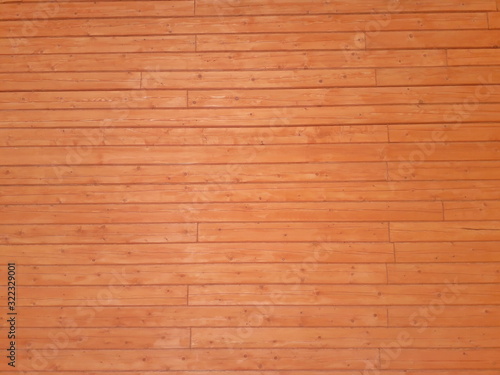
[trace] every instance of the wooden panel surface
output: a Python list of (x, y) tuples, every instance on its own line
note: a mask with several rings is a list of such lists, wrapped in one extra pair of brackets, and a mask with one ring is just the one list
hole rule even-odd
[(49, 375), (342, 375), (499, 375), (500, 363), (500, 0), (94, 0), (0, 0), (0, 321), (0, 374)]

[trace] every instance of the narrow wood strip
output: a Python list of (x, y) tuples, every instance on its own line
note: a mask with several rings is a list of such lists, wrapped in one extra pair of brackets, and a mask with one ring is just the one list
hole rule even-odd
[[(25, 307), (19, 311), (20, 318), (26, 323), (26, 327), (41, 327), (58, 328), (64, 331), (75, 326), (82, 327), (107, 327), (122, 326), (139, 328), (166, 327), (174, 327), (178, 328), (189, 327), (289, 327), (297, 326), (310, 327), (355, 327), (359, 326), (374, 327), (386, 327), (387, 323), (386, 307), (370, 306), (357, 307), (327, 306), (272, 306), (254, 305), (250, 306), (137, 306), (130, 307), (116, 306), (102, 306), (97, 313), (92, 306), (74, 307), (63, 306), (59, 307), (42, 306), (32, 307)], [(141, 316), (148, 319), (137, 320)]]
[(433, 242), (413, 243), (409, 242), (399, 243), (395, 243), (396, 261), (405, 263), (408, 262), (424, 262), (428, 263), (449, 262), (500, 262), (500, 243), (492, 241), (493, 242)]
[(223, 7), (218, 3), (214, 3), (208, 0), (199, 0), (196, 4), (196, 14), (201, 15), (267, 14), (316, 13), (368, 13), (368, 10), (377, 13), (388, 13), (435, 11), (479, 11), (496, 10), (496, 5), (495, 0), (471, 0), (465, 3), (457, 0), (443, 0), (438, 3), (428, 0), (422, 1), (417, 4), (410, 0), (404, 0), (395, 4), (389, 1), (365, 1), (361, 3), (353, 3), (346, 0), (342, 0), (326, 3), (319, 0), (306, 1), (306, 0), (295, 1), (283, 0), (274, 0), (263, 3), (256, 0), (249, 0), (242, 4), (237, 4), (237, 6), (229, 6)]
[[(316, 348), (320, 349), (335, 348), (401, 348), (398, 337), (401, 333), (401, 328), (319, 328), (291, 327), (289, 328), (257, 328), (252, 330), (252, 334), (248, 337), (240, 335), (241, 330), (233, 328), (193, 328), (192, 333), (192, 344), (194, 348), (225, 348), (229, 345), (238, 348)], [(475, 328), (435, 328), (424, 330), (417, 328), (408, 328), (403, 331), (411, 338), (406, 343), (405, 347), (412, 348), (488, 348), (500, 346), (498, 338), (500, 328)]]
[(105, 18), (111, 16), (119, 18), (136, 16), (139, 12), (143, 17), (148, 16), (152, 17), (167, 14), (179, 16), (193, 15), (193, 0), (171, 0), (163, 2), (149, 1), (142, 1), (140, 4), (132, 1), (121, 1), (117, 3), (112, 1), (100, 1), (96, 7), (82, 6), (78, 2), (62, 1), (55, 3), (39, 3), (35, 6), (29, 3), (18, 2), (12, 3), (6, 3), (2, 5), (3, 12), (0, 19), (5, 20), (26, 20), (31, 23), (28, 29), (33, 30), (30, 34), (36, 33), (36, 28), (42, 28), (46, 19), (55, 18)]
[(237, 124), (241, 127), (252, 127), (322, 125), (354, 125), (393, 124), (407, 124), (410, 118), (412, 123), (449, 123), (456, 127), (465, 122), (500, 122), (500, 115), (497, 109), (498, 105), (490, 103), (483, 104), (478, 103), (473, 111), (464, 111), (464, 107), (453, 104), (376, 105), (324, 107), (314, 107), (234, 108), (144, 109), (117, 109), (113, 111), (102, 109), (80, 109), (60, 111), (41, 110), (25, 111), (5, 110), (0, 121), (0, 128), (47, 128), (96, 127), (100, 128), (117, 127), (233, 127)]
[(399, 357), (393, 360), (387, 355), (385, 361), (388, 365), (389, 369), (447, 369), (490, 369), (498, 367), (496, 354), (499, 350), (495, 349), (464, 349), (409, 349), (403, 348)]
[[(150, 328), (145, 327), (139, 328), (95, 328), (67, 327), (67, 332), (61, 328), (30, 328), (23, 336), (16, 340), (16, 344), (20, 347), (31, 350), (36, 350), (45, 349), (57, 342), (62, 349), (67, 350), (86, 350), (90, 349), (105, 350), (115, 349), (126, 350), (145, 350), (189, 348), (189, 329), (185, 328), (162, 328), (158, 327)], [(0, 338), (0, 344), (8, 348), (10, 341), (6, 338)]]
[(500, 313), (500, 306), (492, 306), (488, 305), (480, 306), (453, 306), (447, 305), (444, 310), (439, 309), (440, 313), (436, 315), (430, 311), (430, 306), (426, 305), (418, 307), (414, 306), (410, 307), (398, 306), (388, 306), (389, 326), (403, 327), (407, 326), (418, 327), (421, 329), (426, 326), (431, 327), (496, 327), (500, 326), (500, 321), (498, 317)]
[(0, 224), (105, 224), (203, 222), (318, 222), (324, 221), (339, 222), (372, 221), (441, 220), (443, 215), (442, 202), (399, 202), (345, 202), (293, 203), (289, 202), (271, 203), (194, 203), (180, 204), (176, 203), (168, 204), (112, 204), (90, 205), (53, 205), (49, 206), (31, 205), (22, 205), (4, 206), (2, 210), (4, 214), (0, 220)]
[(294, 50), (361, 50), (365, 49), (365, 38), (363, 33), (348, 32), (344, 33), (303, 33), (297, 34), (241, 34), (207, 35), (199, 35), (197, 38), (197, 51), (231, 51)]
[(94, 310), (98, 312), (103, 306), (139, 306), (158, 305), (162, 306), (173, 305), (185, 305), (187, 297), (187, 286), (133, 286), (125, 284), (116, 274), (113, 282), (107, 285), (97, 286), (67, 286), (23, 287), (24, 294), (18, 298), (17, 305), (21, 307), (32, 306), (77, 306), (75, 307), (91, 306), (95, 307)]
[[(339, 349), (334, 351), (336, 361), (332, 361), (332, 350), (304, 349), (260, 349), (246, 350), (224, 349), (203, 350), (189, 349), (170, 349), (168, 350), (154, 350), (146, 354), (139, 351), (121, 350), (71, 350), (59, 351), (57, 355), (47, 360), (43, 369), (50, 371), (137, 371), (204, 370), (225, 370), (229, 371), (246, 370), (255, 370), (272, 368), (276, 370), (302, 370), (363, 369), (365, 359), (377, 359), (379, 350), (373, 349)], [(34, 351), (19, 351), (18, 361), (24, 365), (20, 370), (32, 368), (39, 358)], [(8, 370), (7, 365), (2, 362), (0, 370)]]
[(0, 239), (0, 243), (5, 245), (18, 244), (56, 244), (79, 243), (156, 243), (179, 242), (187, 242), (196, 241), (196, 224), (109, 224), (106, 225), (3, 225)]
[(0, 39), (0, 54), (10, 54), (14, 52), (17, 54), (68, 54), (72, 53), (76, 54), (93, 53), (127, 53), (195, 51), (195, 37), (186, 35), (166, 36), (115, 36), (71, 37), (34, 38), (17, 40), (10, 38)]
[[(0, 146), (66, 146), (83, 145), (93, 146), (100, 145), (117, 146), (146, 145), (151, 146), (174, 145), (247, 145), (280, 144), (298, 144), (388, 142), (387, 127), (383, 125), (348, 126), (301, 126), (282, 127), (274, 126), (263, 129), (259, 127), (203, 128), (122, 128), (104, 127), (97, 129), (74, 128), (52, 129), (0, 129)], [(144, 96), (138, 97), (133, 105), (147, 105), (150, 98), (160, 106), (175, 105), (186, 105), (185, 93), (177, 91), (149, 90), (143, 92)], [(116, 105), (121, 103), (110, 101), (105, 105)], [(130, 101), (120, 98), (125, 106)], [(95, 104), (84, 102), (86, 106)], [(157, 92), (159, 97), (153, 97)], [(10, 97), (15, 96), (9, 92)], [(141, 102), (145, 98), (145, 103)]]
[(500, 123), (480, 123), (468, 124), (461, 124), (459, 127), (442, 124), (402, 125), (388, 125), (389, 138), (393, 142), (423, 142), (440, 137), (443, 142), (478, 141), (500, 141)]
[(500, 241), (500, 222), (496, 221), (449, 221), (447, 222), (415, 222), (411, 223), (405, 222), (398, 222), (390, 223), (391, 240), (399, 242), (421, 242), (444, 241)]
[[(313, 264), (305, 270), (301, 263), (283, 264), (264, 264), (260, 263), (234, 264), (228, 269), (228, 264), (213, 264), (166, 265), (129, 265), (120, 267), (120, 279), (127, 285), (188, 285), (223, 283), (253, 284), (266, 283), (275, 283), (292, 284), (298, 281), (305, 284), (358, 284), (387, 283), (385, 264)], [(73, 266), (69, 265), (59, 266), (18, 266), (19, 272), (23, 275), (23, 279), (19, 282), (20, 287), (31, 286), (73, 286), (108, 285), (115, 279), (116, 266), (100, 266), (94, 264), (87, 266)]]
[(44, 186), (3, 186), (0, 204), (79, 204), (83, 201), (87, 204), (153, 203), (242, 202), (312, 202), (353, 201), (359, 202), (390, 201), (426, 201), (447, 200), (451, 201), (486, 200), (500, 200), (500, 180), (485, 181), (464, 181), (407, 181), (373, 182), (360, 181), (350, 182), (329, 182), (325, 183), (307, 182), (272, 184), (227, 184), (223, 186), (216, 184), (181, 184), (163, 185), (159, 184), (137, 185), (87, 185), (59, 186), (48, 185)]
[(140, 88), (141, 76), (140, 72), (130, 72), (82, 73), (72, 72), (74, 73), (0, 73), (0, 91), (16, 91), (69, 90), (75, 91), (82, 90), (107, 90), (136, 89)]
[(235, 164), (258, 163), (306, 163), (395, 161), (413, 158), (419, 161), (419, 166), (424, 161), (497, 160), (500, 154), (500, 144), (496, 142), (475, 143), (471, 142), (457, 143), (407, 143), (335, 144), (335, 146), (322, 144), (318, 145), (264, 145), (242, 146), (138, 146), (122, 147), (118, 146), (72, 147), (25, 147), (21, 148), (9, 147), (0, 148), (0, 161), (5, 166), (28, 165), (56, 165), (67, 166), (83, 164), (111, 165), (116, 164), (126, 165), (141, 164), (145, 165), (164, 164), (224, 164), (229, 160)]
[[(457, 103), (461, 104), (473, 97), (478, 93), (479, 88), (472, 86), (453, 86), (431, 87), (374, 87), (352, 88), (320, 89), (289, 89), (267, 90), (217, 90), (189, 91), (189, 106), (194, 107), (263, 107), (286, 106), (300, 106), (304, 105), (315, 106), (362, 105), (369, 103), (374, 105), (391, 104)], [(488, 86), (490, 94), (481, 96), (482, 103), (500, 103), (500, 86)]]
[(435, 180), (439, 181), (460, 179), (465, 180), (481, 179), (482, 180), (495, 180), (500, 178), (499, 162), (495, 161), (483, 161), (439, 162), (431, 162), (427, 161), (423, 162), (410, 160), (408, 157), (403, 162), (388, 162), (388, 168), (389, 178), (392, 180)]
[(423, 66), (444, 66), (446, 62), (445, 50), (392, 50), (390, 51), (353, 51), (348, 54), (343, 51), (276, 51), (266, 52), (262, 51), (248, 52), (206, 52), (119, 54), (45, 55), (38, 56), (35, 62), (30, 55), (0, 55), (0, 72), (44, 72), (57, 71), (64, 72), (73, 71), (77, 72), (88, 71), (144, 71), (231, 70), (307, 69), (370, 68), (380, 67)]
[(455, 277), (459, 283), (500, 283), (500, 263), (478, 263), (460, 264), (438, 263), (434, 264), (424, 263), (419, 263), (415, 264), (387, 264), (389, 283), (402, 283), (415, 284), (420, 283), (424, 284), (429, 283), (442, 283)]
[(214, 183), (223, 186), (227, 183), (296, 182), (311, 181), (315, 182), (338, 181), (386, 181), (386, 163), (371, 163), (340, 163), (270, 164), (212, 165), (174, 165), (154, 166), (148, 165), (112, 166), (101, 166), (97, 169), (91, 166), (74, 165), (26, 167), (0, 167), (0, 185), (40, 185), (44, 186), (52, 184), (140, 184)]
[(415, 48), (419, 49), (430, 48), (499, 48), (500, 31), (494, 30), (449, 30), (447, 31), (414, 31), (406, 32), (392, 31), (372, 32), (366, 33), (366, 49), (411, 49)]
[(202, 223), (199, 226), (199, 240), (202, 242), (227, 242), (244, 241), (253, 242), (268, 241), (272, 242), (293, 241), (306, 241), (314, 238), (324, 241), (365, 241), (373, 242), (388, 241), (388, 236), (387, 223), (380, 223), (376, 222), (368, 223), (361, 222), (345, 223), (340, 222), (326, 223), (312, 223), (306, 222), (304, 223)]
[(21, 46), (30, 42), (30, 36), (44, 37), (65, 36), (106, 36), (198, 34), (271, 33), (295, 33), (299, 30), (304, 33), (317, 32), (347, 32), (370, 31), (374, 28), (382, 25), (385, 30), (422, 30), (483, 29), (488, 28), (488, 12), (466, 12), (422, 13), (392, 13), (389, 21), (385, 15), (367, 13), (361, 14), (301, 14), (245, 16), (183, 16), (182, 18), (172, 17), (167, 12), (156, 18), (137, 18), (137, 13), (127, 18), (113, 18), (101, 19), (97, 18), (77, 19), (46, 19), (34, 24), (36, 28), (33, 35), (32, 25), (21, 20), (5, 21), (0, 21), (0, 34), (9, 36), (12, 40), (12, 47), (15, 51), (16, 46)]
[[(53, 245), (48, 244), (36, 245), (16, 245), (15, 250), (16, 254), (15, 258), (22, 264), (29, 265), (71, 265), (75, 264), (112, 265), (181, 263), (192, 264), (231, 263), (284, 263), (295, 262), (308, 264), (324, 262), (341, 263), (381, 263), (393, 261), (393, 245), (387, 242), (359, 243), (328, 242), (264, 243), (235, 243), (130, 244), (115, 244)], [(0, 245), (0, 258), (5, 264), (12, 260), (11, 252), (13, 248), (8, 245)]]
[(482, 221), (493, 220), (500, 220), (500, 201), (482, 201), (464, 202), (458, 201), (460, 202), (444, 202), (444, 216), (446, 220), (478, 220)]
[[(500, 84), (500, 72), (495, 66), (491, 67), (473, 66), (461, 66), (459, 67), (431, 67), (421, 68), (417, 67), (411, 68), (380, 68), (376, 70), (377, 80), (378, 85), (410, 86), (433, 85), (437, 86), (442, 85), (461, 85), (465, 84), (482, 85)], [(480, 94), (485, 94), (492, 91), (486, 87), (477, 92)]]
[(246, 305), (250, 304), (311, 305), (421, 305), (434, 302), (443, 304), (442, 298), (452, 305), (471, 304), (487, 304), (496, 305), (500, 304), (500, 292), (496, 284), (466, 284), (418, 285), (412, 284), (398, 285), (292, 285), (225, 285), (190, 286), (189, 299), (189, 305)]
[[(0, 91), (0, 110), (24, 110), (39, 109), (43, 110), (72, 109), (83, 109), (87, 108), (98, 109), (139, 108), (154, 108), (187, 107), (187, 93), (183, 90), (135, 90), (133, 91), (68, 91), (1, 93)], [(32, 134), (32, 138), (36, 139)]]
[(241, 88), (255, 89), (260, 88), (273, 88), (288, 87), (292, 88), (311, 87), (361, 86), (375, 86), (375, 69), (355, 69), (328, 69), (306, 70), (287, 70), (281, 69), (277, 71), (210, 71), (188, 72), (175, 72), (153, 71), (143, 73), (141, 87), (145, 88), (206, 89)]
[(454, 49), (448, 51), (448, 63), (450, 66), (463, 65), (473, 66), (476, 65), (497, 65), (500, 57), (500, 49), (496, 48), (491, 48), (489, 49)]

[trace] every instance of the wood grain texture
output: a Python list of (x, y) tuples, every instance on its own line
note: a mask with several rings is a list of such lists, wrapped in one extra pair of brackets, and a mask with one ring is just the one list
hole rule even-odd
[[(49, 375), (360, 375), (498, 375), (500, 339), (500, 0), (60, 0), (0, 0), (0, 317), (0, 347), (3, 351), (0, 374)], [(12, 263), (16, 263), (16, 307), (8, 311), (12, 287)], [(9, 317), (15, 317), (15, 337), (9, 337)]]

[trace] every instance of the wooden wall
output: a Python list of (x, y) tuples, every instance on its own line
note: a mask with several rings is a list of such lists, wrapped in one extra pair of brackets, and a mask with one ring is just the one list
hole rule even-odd
[[(418, 375), (496, 375), (500, 374), (500, 0), (234, 0), (78, 1), (0, 0), (0, 320), (0, 374), (123, 375)], [(16, 369), (8, 366), (7, 263), (16, 262)]]

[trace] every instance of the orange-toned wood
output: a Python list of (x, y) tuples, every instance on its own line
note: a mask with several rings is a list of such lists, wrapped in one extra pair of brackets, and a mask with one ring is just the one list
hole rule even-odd
[[(287, 348), (299, 347), (310, 348), (376, 348), (380, 347), (393, 348), (399, 348), (400, 344), (395, 340), (401, 332), (400, 328), (302, 328), (255, 328), (249, 338), (238, 335), (238, 329), (232, 328), (192, 328), (192, 342), (194, 348), (224, 348), (231, 345), (237, 348), (260, 348), (264, 347)], [(434, 328), (422, 331), (418, 328), (409, 328), (404, 330), (412, 339), (406, 346), (412, 348), (470, 348), (495, 347), (499, 346), (498, 336), (500, 328), (475, 328)]]
[[(63, 71), (138, 71), (152, 72), (166, 70), (182, 71), (187, 70), (226, 70), (309, 69), (366, 68), (385, 67), (420, 66), (444, 66), (446, 62), (446, 50), (425, 50), (356, 51), (349, 52), (343, 51), (286, 51), (204, 52), (136, 53), (111, 54), (107, 53), (62, 55), (41, 55), (34, 62), (29, 55), (0, 55), (0, 72), (16, 73)], [(459, 52), (468, 50), (456, 50)]]
[(47, 244), (90, 243), (156, 243), (179, 242), (191, 242), (196, 240), (196, 224), (104, 224), (100, 225), (90, 224), (80, 225), (76, 224), (70, 225), (3, 225), (0, 237), (0, 244), (6, 245), (27, 244)]
[(470, 31), (455, 30), (451, 31), (419, 31), (401, 32), (397, 31), (391, 32), (370, 32), (366, 34), (366, 49), (406, 49), (417, 48), (417, 49), (428, 48), (495, 48), (499, 47), (500, 32), (495, 30), (484, 30)]
[(372, 0), (354, 4), (346, 0), (331, 2), (325, 2), (318, 0), (309, 1), (303, 0), (298, 1), (282, 0), (276, 0), (265, 2), (260, 2), (256, 0), (251, 0), (247, 1), (243, 4), (237, 3), (224, 3), (220, 1), (213, 2), (209, 0), (197, 0), (196, 7), (196, 14), (204, 15), (223, 14), (221, 15), (242, 14), (278, 14), (303, 13), (307, 12), (314, 13), (363, 13), (367, 12), (367, 8), (371, 11), (377, 13), (386, 13), (436, 11), (463, 11), (472, 10), (476, 11), (487, 10), (496, 10), (495, 0), (471, 0), (467, 2), (461, 2), (457, 0), (444, 0), (437, 3), (432, 1), (426, 0), (416, 4), (412, 0), (401, 1), (396, 4), (390, 1), (374, 1)]
[[(497, 68), (478, 66), (462, 66), (452, 67), (408, 68), (380, 68), (376, 70), (377, 84), (384, 86), (388, 85), (393, 86), (416, 86), (425, 85), (440, 86), (470, 84), (480, 86), (500, 83), (500, 74)], [(481, 97), (485, 97), (490, 90), (484, 91), (488, 88), (484, 88), (479, 91)], [(454, 51), (447, 51), (450, 53)]]
[[(147, 375), (159, 373), (190, 375), (498, 375), (500, 340), (500, 110), (499, 0), (202, 0), (92, 1), (0, 0), (0, 321), (0, 375)], [(8, 315), (9, 290), (8, 264), (16, 262), (16, 315)], [(12, 316), (16, 317), (16, 338), (9, 335)]]
[(500, 311), (500, 306), (485, 305), (479, 306), (452, 306), (448, 305), (445, 309), (439, 309), (440, 313), (431, 315), (428, 304), (419, 307), (413, 306), (409, 307), (399, 306), (392, 306), (388, 308), (389, 326), (402, 327), (417, 327), (421, 330), (428, 327), (498, 327), (500, 323), (497, 318)]
[(101, 306), (98, 313), (93, 313), (94, 306), (64, 307), (52, 307), (48, 306), (26, 307), (20, 312), (22, 318), (29, 323), (29, 327), (54, 328), (78, 326), (79, 327), (135, 327), (138, 323), (138, 316), (148, 317), (139, 321), (142, 327), (244, 327), (355, 327), (359, 326), (368, 327), (387, 327), (387, 312), (385, 307), (377, 306), (275, 306), (271, 308), (265, 305), (253, 305), (251, 306), (120, 306)]
[(143, 88), (207, 89), (242, 88), (275, 88), (286, 87), (290, 88), (352, 86), (372, 86), (376, 84), (374, 69), (353, 68), (348, 69), (282, 70), (275, 71), (271, 70), (239, 71), (210, 71), (188, 72), (173, 72), (153, 71), (143, 74), (141, 84)]
[[(35, 37), (48, 36), (119, 36), (130, 35), (130, 29), (134, 30), (134, 35), (196, 34), (271, 33), (287, 32), (291, 33), (304, 32), (344, 32), (373, 31), (373, 28), (382, 27), (386, 30), (419, 30), (484, 29), (488, 28), (488, 12), (470, 12), (392, 13), (389, 22), (384, 14), (372, 14), (368, 12), (355, 14), (300, 14), (224, 16), (223, 23), (221, 16), (190, 16), (176, 17), (167, 11), (161, 17), (143, 18), (138, 18), (137, 11), (132, 17), (122, 18), (99, 18), (47, 19), (36, 28)], [(25, 44), (31, 36), (24, 20), (0, 21), (0, 32), (12, 38), (12, 48), (18, 45)]]
[(299, 241), (304, 241), (311, 237), (327, 241), (331, 241), (334, 239), (338, 241), (368, 241), (383, 242), (388, 240), (388, 224), (380, 222), (369, 223), (365, 222), (341, 223), (312, 223), (308, 222), (300, 223), (293, 223), (203, 223), (199, 224), (199, 240), (202, 242), (229, 242), (244, 241), (253, 242), (269, 241), (273, 242), (290, 241), (294, 242)]
[(145, 165), (115, 166), (101, 166), (97, 169), (91, 166), (82, 165), (83, 157), (78, 165), (60, 165), (29, 167), (22, 166), (10, 167), (0, 167), (0, 185), (40, 185), (44, 186), (52, 184), (125, 184), (204, 183), (209, 182), (223, 186), (228, 183), (269, 182), (275, 183), (309, 181), (316, 182), (339, 181), (386, 181), (386, 163), (382, 162), (358, 163), (340, 163), (274, 164), (206, 165), (167, 165), (157, 166)]
[(458, 305), (500, 304), (500, 292), (495, 284), (469, 284), (457, 285), (441, 284), (429, 285), (415, 284), (395, 285), (264, 285), (226, 285), (189, 286), (188, 305), (243, 305), (262, 304), (271, 305), (275, 304), (284, 305), (404, 305), (418, 305), (435, 302), (443, 304), (440, 298), (446, 298), (447, 304)]
[[(112, 265), (145, 264), (145, 260), (150, 264), (172, 264), (187, 263), (191, 264), (230, 263), (247, 263), (251, 262), (266, 263), (317, 263), (319, 258), (321, 262), (334, 263), (379, 263), (392, 262), (394, 258), (393, 249), (393, 244), (386, 242), (352, 242), (348, 243), (338, 242), (296, 242), (268, 243), (237, 242), (233, 243), (184, 243), (140, 244), (78, 244), (68, 245), (64, 244), (54, 245), (16, 245), (17, 258), (25, 265), (66, 265), (79, 264)], [(10, 255), (6, 252), (10, 245), (0, 245), (0, 259), (5, 262), (9, 262)], [(317, 253), (316, 258), (310, 255)], [(71, 253), (71, 257), (66, 256)]]
[(170, 0), (165, 2), (145, 1), (140, 3), (136, 3), (131, 1), (121, 1), (116, 4), (111, 1), (101, 1), (95, 6), (82, 6), (78, 3), (67, 1), (59, 1), (55, 3), (45, 2), (41, 2), (35, 5), (30, 2), (26, 2), (6, 3), (2, 4), (2, 15), (0, 19), (5, 20), (11, 20), (16, 19), (37, 21), (42, 24), (44, 20), (52, 18), (90, 18), (115, 17), (132, 17), (138, 14), (151, 17), (160, 16), (166, 13), (172, 15), (178, 16), (193, 15), (194, 0)]
[(395, 243), (395, 258), (397, 262), (407, 263), (408, 262), (444, 263), (451, 262), (500, 262), (500, 252), (497, 251), (499, 243), (494, 241), (486, 242), (477, 242), (471, 241), (469, 242), (429, 242), (415, 243), (409, 242)]
[(498, 221), (448, 221), (446, 222), (413, 222), (411, 223), (397, 222), (390, 223), (390, 237), (392, 241), (403, 242), (451, 241), (496, 241), (500, 240), (500, 229)]
[(441, 220), (443, 216), (443, 210), (441, 202), (364, 202), (302, 203), (281, 202), (277, 203), (228, 203), (144, 204), (67, 205), (62, 206), (20, 205), (6, 206), (3, 211), (4, 215), (0, 220), (0, 224), (15, 224), (21, 222), (28, 224), (103, 224), (187, 222), (302, 222), (325, 222), (329, 221), (346, 222), (371, 221), (398, 221), (415, 220), (430, 221)]
[[(180, 265), (126, 265), (119, 267), (120, 281), (127, 285), (167, 285), (229, 283), (251, 284), (260, 283), (278, 283), (288, 284), (296, 282), (294, 271), (301, 263), (283, 264), (278, 265), (257, 263), (233, 264), (229, 270), (227, 264), (214, 264), (195, 264)], [(23, 279), (19, 284), (30, 286), (110, 285), (116, 280), (117, 267), (113, 265), (105, 266), (92, 265), (88, 266), (38, 266), (20, 266), (19, 270), (23, 275)], [(387, 283), (386, 268), (384, 264), (318, 264), (299, 274), (301, 282), (307, 284), (370, 284)]]

